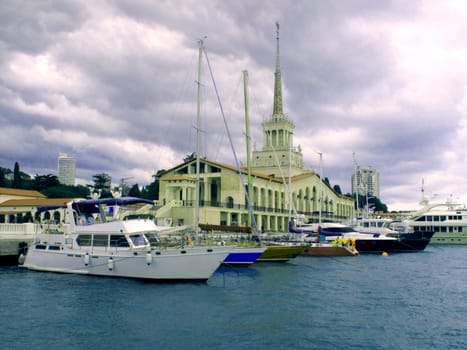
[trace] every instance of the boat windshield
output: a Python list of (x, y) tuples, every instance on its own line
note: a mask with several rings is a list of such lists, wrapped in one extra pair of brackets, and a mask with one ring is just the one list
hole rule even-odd
[(148, 240), (151, 245), (151, 246), (155, 246), (159, 244), (160, 242), (160, 238), (158, 234), (154, 233), (146, 233), (145, 236), (146, 236)]
[(148, 245), (148, 242), (146, 238), (143, 234), (137, 234), (133, 235), (130, 235), (129, 237), (134, 247), (135, 246), (144, 246)]
[(129, 247), (129, 244), (125, 236), (123, 235), (111, 235), (110, 238), (110, 247)]
[(349, 227), (326, 227), (328, 228), (323, 228), (322, 230), (327, 232), (340, 233), (355, 232), (353, 228)]

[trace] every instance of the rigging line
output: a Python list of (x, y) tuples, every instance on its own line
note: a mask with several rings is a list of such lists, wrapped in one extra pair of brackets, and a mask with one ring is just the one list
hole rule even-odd
[(249, 89), (252, 91), (253, 99), (259, 111), (259, 113), (262, 119), (262, 121), (265, 121), (267, 117), (266, 118), (266, 113), (264, 110), (264, 105), (261, 105), (259, 104), (257, 96), (256, 96), (254, 88), (251, 88), (253, 89)]
[[(222, 140), (223, 142), (225, 137), (224, 134), (219, 133), (217, 137), (216, 143), (217, 147), (214, 147), (216, 156), (215, 159), (218, 159), (218, 156), (222, 149), (223, 144)], [(233, 112), (238, 105), (232, 97), (228, 103), (229, 107), (229, 111), (225, 114), (229, 115), (233, 115)], [(242, 78), (240, 74), (239, 77), (235, 86), (234, 92), (231, 96), (237, 96), (238, 91), (240, 91), (241, 84), (242, 82)]]
[[(221, 112), (228, 137), (235, 161), (239, 175), (239, 176), (243, 190), (245, 191), (245, 182), (241, 171), (240, 164), (237, 157), (232, 140), (229, 128), (227, 124), (219, 94), (218, 93), (217, 85), (216, 85), (211, 67), (207, 52), (205, 48), (203, 48), (208, 67), (213, 85), (216, 93), (217, 99)], [(250, 213), (254, 213), (253, 212), (249, 196), (246, 192), (245, 195)], [(253, 227), (255, 232), (257, 231), (257, 226), (256, 221), (254, 215), (251, 215), (253, 223)]]
[[(196, 60), (192, 57), (189, 65), (183, 66), (184, 69), (180, 69), (175, 79), (180, 82), (180, 86), (176, 89), (173, 89), (174, 94), (173, 103), (167, 105), (168, 111), (166, 112), (157, 111), (160, 113), (167, 114), (166, 121), (190, 118), (185, 112), (186, 110), (186, 106), (189, 96), (192, 96), (192, 91), (190, 81), (196, 81), (196, 78), (192, 68), (187, 68), (194, 66), (193, 62)], [(187, 152), (189, 155), (191, 147), (186, 145), (194, 145), (193, 134), (190, 128), (181, 129), (177, 123), (164, 123), (164, 131), (158, 139), (161, 146), (157, 149), (162, 150), (155, 155), (157, 159), (158, 171), (162, 168), (159, 164), (165, 153), (162, 145), (166, 145), (174, 151), (175, 156), (182, 152), (181, 158), (182, 156), (184, 158)], [(170, 139), (178, 135), (179, 140), (187, 141), (182, 143), (183, 147), (178, 151), (176, 145), (171, 145)], [(160, 125), (161, 121), (157, 118), (158, 125)]]

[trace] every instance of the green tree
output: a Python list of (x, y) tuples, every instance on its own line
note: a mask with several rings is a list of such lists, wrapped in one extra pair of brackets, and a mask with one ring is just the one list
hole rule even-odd
[(57, 176), (51, 174), (43, 175), (37, 175), (37, 173), (33, 181), (34, 185), (34, 189), (40, 191), (41, 191), (50, 187), (54, 187), (59, 185), (60, 183)]
[(342, 193), (341, 189), (339, 185), (334, 185), (333, 188), (336, 193), (341, 194), (342, 194)]
[(134, 184), (131, 188), (129, 192), (128, 196), (135, 197), (141, 197), (141, 192), (137, 184)]
[(19, 163), (17, 162), (15, 162), (14, 171), (13, 181), (12, 188), (21, 189), (22, 187), (22, 181), (20, 171)]
[(0, 167), (0, 187), (7, 187), (7, 183), (6, 181), (4, 169)]
[[(378, 197), (377, 197), (372, 196), (368, 198), (368, 203), (369, 209), (370, 209), (377, 212), (382, 212), (386, 213), (388, 212), (387, 205), (382, 202), (381, 201)], [(366, 196), (362, 195), (358, 195), (358, 208), (360, 208), (360, 210), (366, 210), (367, 200)], [(351, 196), (355, 199), (356, 199), (356, 195), (354, 194)], [(357, 201), (356, 200), (355, 205), (357, 205)]]
[(41, 191), (40, 192), (49, 198), (71, 198), (69, 199), (78, 198), (88, 198), (89, 194), (89, 187), (81, 185), (73, 186), (59, 184), (59, 185), (47, 188)]
[(165, 170), (159, 170), (153, 177), (154, 179), (152, 183), (144, 187), (141, 192), (141, 198), (143, 198), (151, 200), (155, 200), (159, 199), (159, 180), (162, 175), (167, 171)]
[(370, 203), (374, 205), (374, 210), (378, 212), (382, 212), (387, 213), (388, 211), (387, 205), (383, 203), (382, 203), (380, 199), (376, 197), (372, 197), (371, 200), (369, 200)]
[(97, 174), (93, 175), (94, 186), (94, 190), (99, 193), (100, 193), (100, 198), (110, 198), (112, 197), (111, 190), (111, 176), (105, 173), (99, 173), (101, 174)]
[(187, 155), (183, 158), (183, 162), (188, 162), (188, 161), (196, 159), (196, 152), (194, 152), (192, 153)]

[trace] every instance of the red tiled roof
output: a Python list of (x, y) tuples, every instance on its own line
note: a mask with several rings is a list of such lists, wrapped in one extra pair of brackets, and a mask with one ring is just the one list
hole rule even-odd
[(72, 199), (62, 198), (44, 198), (40, 199), (13, 199), (0, 203), (0, 208), (5, 207), (33, 207), (45, 205), (58, 205), (65, 204), (73, 200)]
[(31, 197), (46, 198), (46, 196), (37, 191), (33, 190), (24, 190), (20, 189), (8, 188), (0, 187), (0, 195), (13, 195), (18, 196)]

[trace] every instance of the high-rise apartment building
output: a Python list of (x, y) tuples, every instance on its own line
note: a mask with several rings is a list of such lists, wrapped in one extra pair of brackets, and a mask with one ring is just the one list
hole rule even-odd
[(76, 163), (76, 159), (63, 152), (60, 152), (58, 158), (58, 179), (61, 184), (75, 186)]
[(366, 196), (364, 195), (372, 196), (380, 198), (379, 193), (379, 172), (375, 169), (370, 168), (372, 167), (362, 167), (358, 166), (355, 173), (352, 176), (352, 193), (357, 193), (357, 190), (359, 195)]

